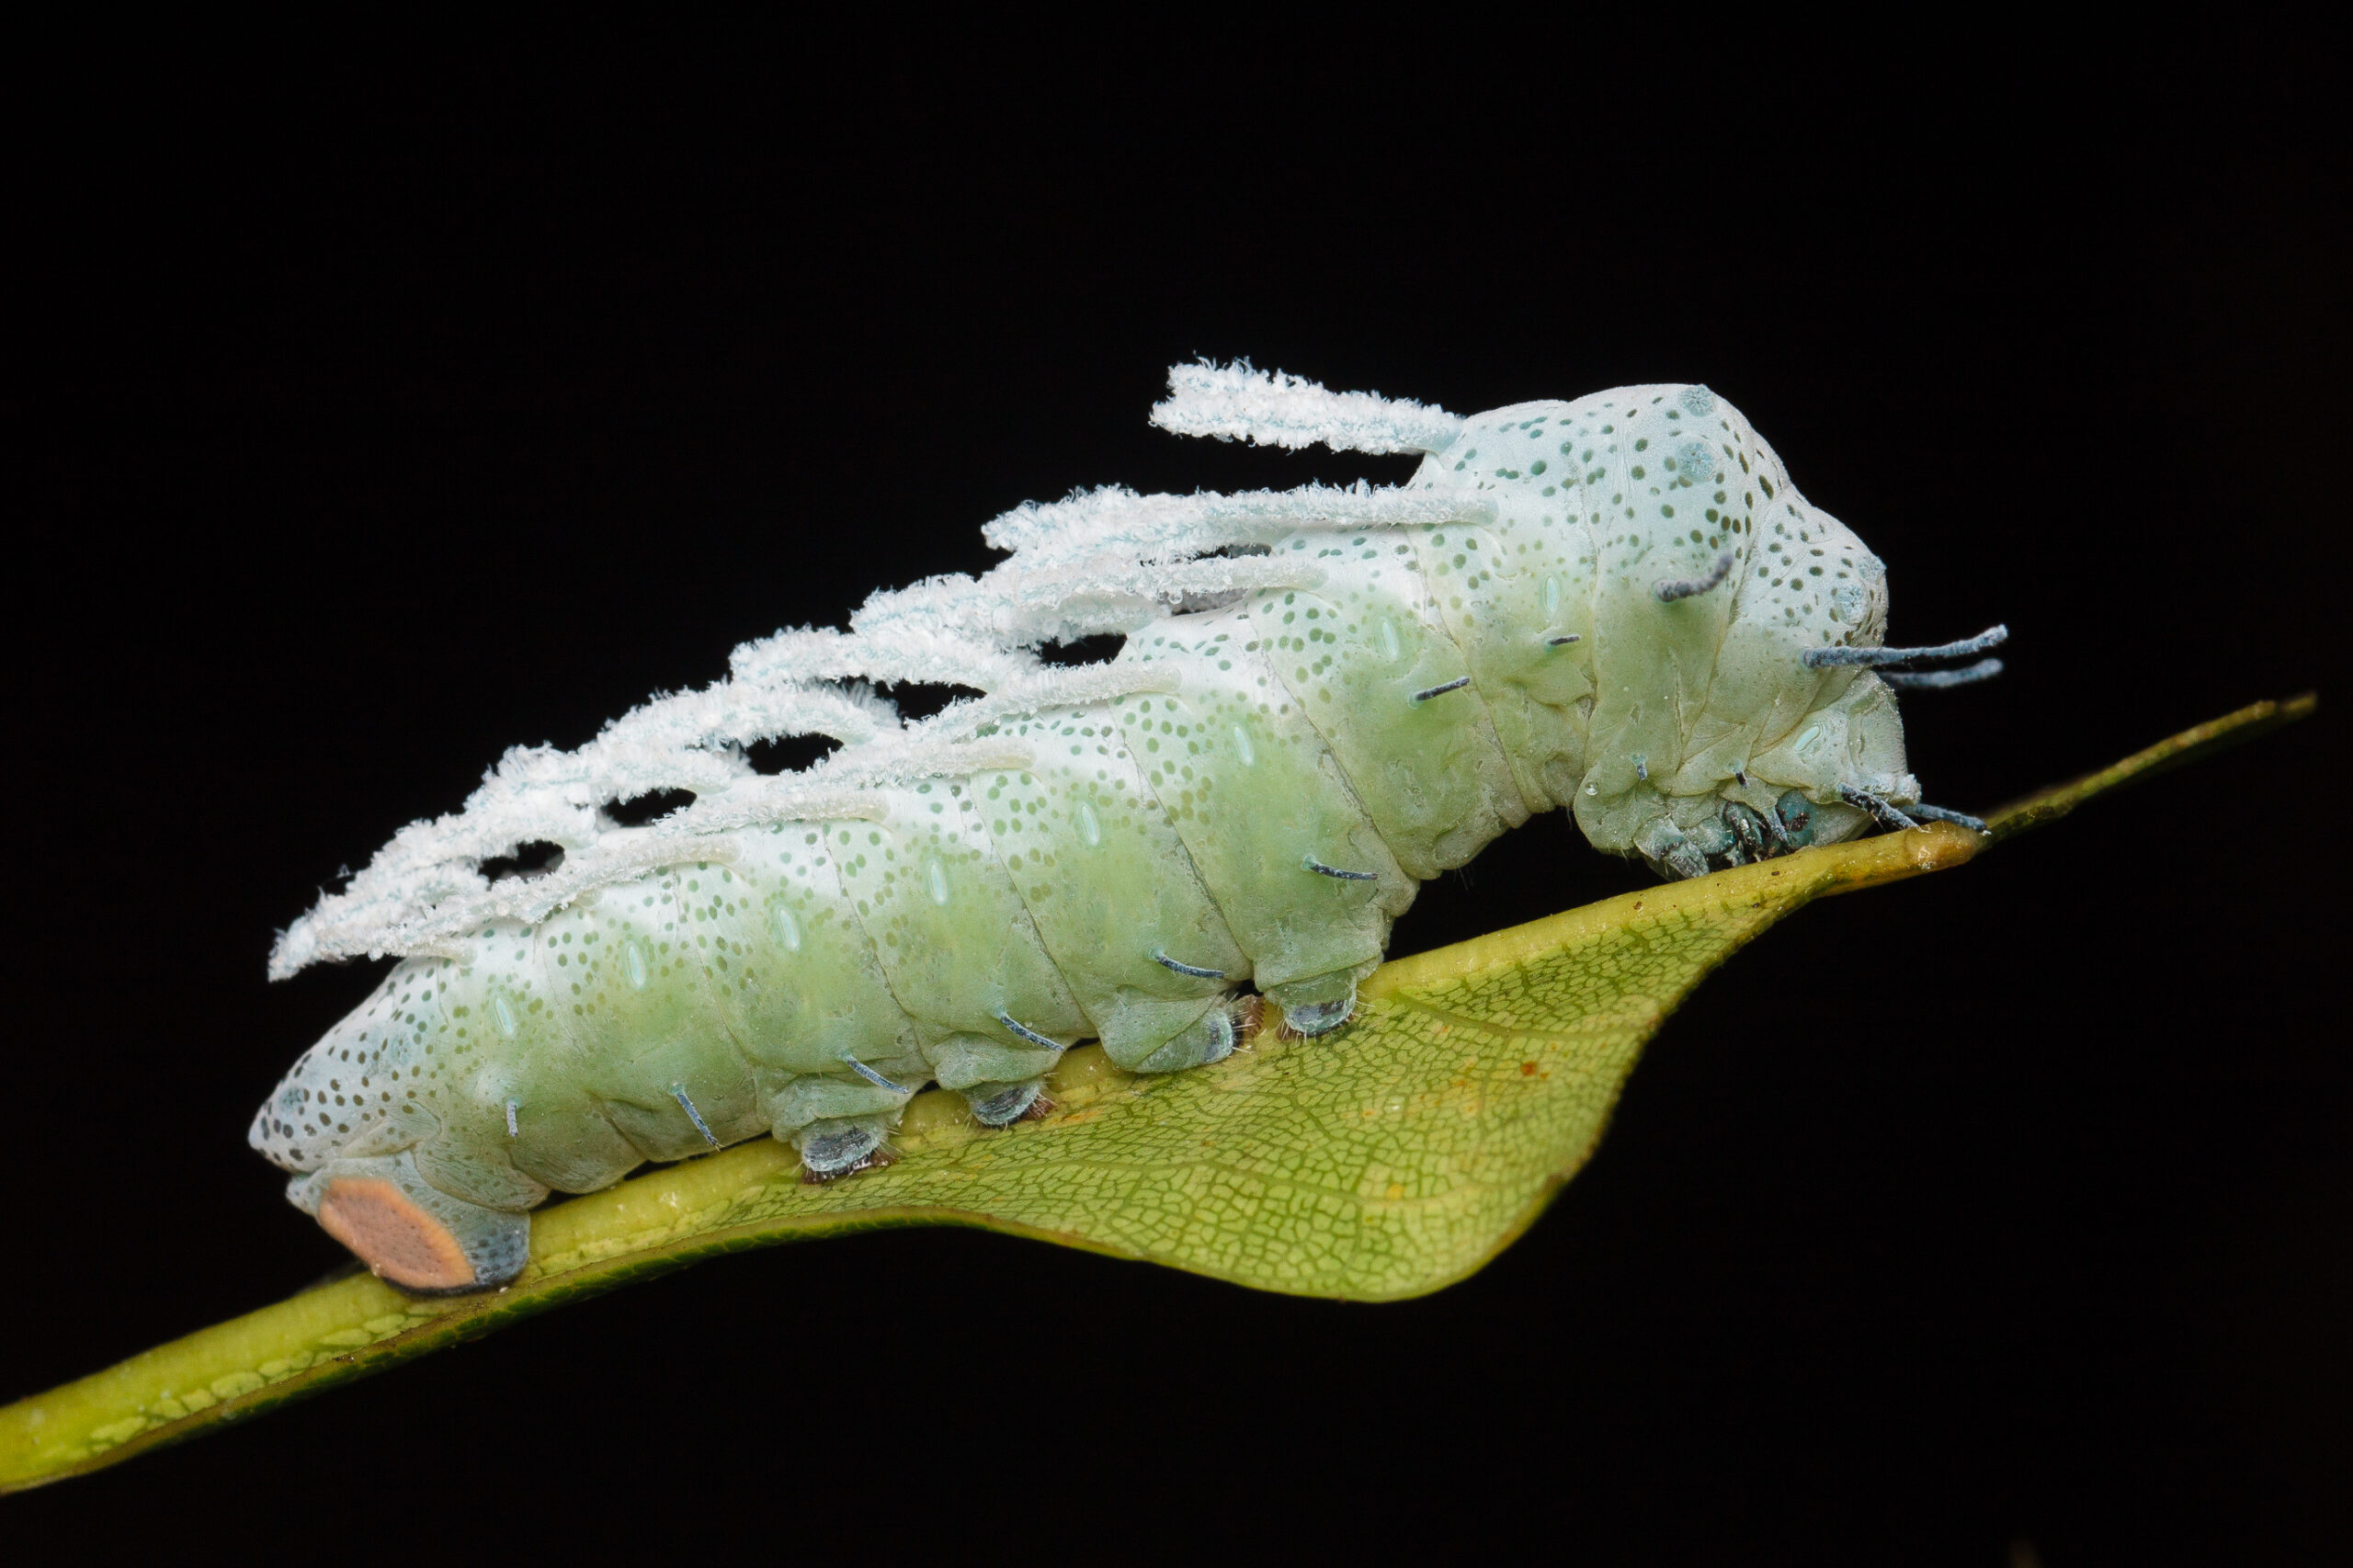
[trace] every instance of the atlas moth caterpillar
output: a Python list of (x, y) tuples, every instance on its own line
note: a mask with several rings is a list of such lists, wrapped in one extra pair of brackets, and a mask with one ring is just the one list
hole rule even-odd
[[(1001, 564), (872, 596), (844, 631), (790, 630), (735, 650), (727, 679), (638, 707), (579, 750), (512, 749), (459, 813), (412, 825), (280, 937), (273, 978), (321, 960), (398, 954), (381, 987), (299, 1060), (252, 1123), (252, 1145), (292, 1175), (289, 1196), (389, 1281), (417, 1291), (481, 1290), (521, 1270), (535, 1204), (610, 1185), (633, 1168), (771, 1132), (795, 1145), (812, 1179), (849, 1176), (884, 1157), (898, 1113), (926, 1083), (961, 1095), (986, 1127), (1030, 1115), (1060, 1053), (1086, 1039), (1138, 1073), (1176, 1072), (1225, 1058), (1257, 990), (1302, 1037), (1337, 1029), (1416, 888), (1538, 812), (1566, 806), (1591, 844), (1679, 878), (1927, 816), (1983, 826), (1917, 802), (1893, 689), (1982, 679), (2000, 664), (1909, 675), (1889, 666), (1983, 653), (2005, 629), (1937, 648), (1887, 649), (1884, 568), (1843, 524), (1807, 504), (1747, 421), (1703, 385), (1643, 386), (1458, 417), (1438, 408), (1206, 361), (1175, 369), (1154, 422), (1174, 433), (1423, 458), (1404, 485), (1169, 496), (1109, 487), (1012, 510), (983, 529)], [(813, 733), (842, 744), (798, 774), (756, 774), (747, 744)], [(908, 722), (873, 688), (912, 681), (983, 693)], [(1046, 663), (1041, 646), (1123, 632), (1116, 658), (1074, 668)], [(656, 791), (688, 791), (692, 801), (649, 824), (620, 825), (606, 808)], [(536, 875), (485, 876), (529, 845), (561, 851)]]

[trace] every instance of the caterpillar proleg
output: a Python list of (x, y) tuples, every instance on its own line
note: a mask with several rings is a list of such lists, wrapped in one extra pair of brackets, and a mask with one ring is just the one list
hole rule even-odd
[[(1263, 994), (1301, 1035), (1338, 1029), (1419, 882), (1461, 864), (1534, 812), (1567, 807), (1592, 845), (1681, 878), (1853, 835), (1919, 805), (1885, 665), (1984, 652), (2003, 631), (1923, 650), (1887, 650), (1884, 569), (1846, 526), (1808, 505), (1743, 416), (1703, 386), (1643, 386), (1468, 416), (1248, 368), (1178, 366), (1154, 421), (1176, 433), (1423, 456), (1406, 484), (1176, 496), (1108, 488), (1016, 508), (983, 531), (1009, 558), (981, 577), (940, 576), (871, 597), (842, 630), (790, 630), (736, 650), (727, 680), (640, 706), (578, 751), (511, 750), (459, 813), (413, 824), (279, 939), (272, 976), (327, 960), (398, 955), (379, 990), (301, 1058), (253, 1121), (252, 1145), (292, 1175), (289, 1196), (390, 1281), (417, 1290), (494, 1286), (523, 1267), (530, 1210), (552, 1191), (594, 1191), (638, 1166), (769, 1133), (793, 1142), (813, 1179), (848, 1175), (882, 1156), (902, 1108), (926, 1083), (958, 1093), (993, 1127), (1028, 1115), (1060, 1053), (1089, 1039), (1128, 1070), (1176, 1073), (1229, 1055)], [(800, 774), (756, 774), (747, 744), (814, 733), (844, 744)], [(905, 722), (875, 687), (950, 683), (983, 694)], [(1039, 649), (1107, 632), (1126, 640), (1107, 663), (1057, 667)], [(692, 799), (650, 824), (622, 826), (606, 808), (658, 790)], [(535, 844), (562, 851), (536, 874), (489, 878), (483, 868)]]

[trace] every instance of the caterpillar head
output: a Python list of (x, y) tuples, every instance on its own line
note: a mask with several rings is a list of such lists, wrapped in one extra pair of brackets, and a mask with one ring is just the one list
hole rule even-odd
[[(1859, 790), (1895, 802), (1917, 800), (1891, 692), (1866, 669), (1813, 665), (1808, 650), (1877, 647), (1885, 634), (1889, 601), (1884, 566), (1842, 522), (1807, 503), (1775, 454), (1733, 407), (1700, 385), (1620, 388), (1570, 403), (1523, 404), (1466, 420), (1461, 438), (1424, 467), (1423, 483), (1476, 490), (1495, 502), (1497, 565), (1540, 555), (1565, 586), (1558, 597), (1590, 604), (1589, 620), (1545, 629), (1576, 632), (1586, 693), (1574, 700), (1584, 770), (1570, 798), (1581, 828), (1597, 848), (1640, 856), (1677, 877), (1863, 831), (1871, 819), (1840, 792)], [(1552, 700), (1570, 696), (1574, 682), (1563, 679)]]

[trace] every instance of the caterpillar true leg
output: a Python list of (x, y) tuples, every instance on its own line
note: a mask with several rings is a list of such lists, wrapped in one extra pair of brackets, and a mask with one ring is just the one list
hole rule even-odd
[(1813, 802), (1801, 791), (1793, 790), (1784, 792), (1775, 803), (1773, 817), (1779, 823), (1784, 843), (1791, 849), (1806, 847), (1814, 842), (1813, 820), (1815, 809)]
[(1836, 788), (1839, 797), (1849, 804), (1864, 810), (1881, 825), (1893, 831), (1910, 829), (1917, 825), (1914, 819), (1890, 802), (1870, 792), (1850, 786), (1842, 784)]
[(1667, 817), (1655, 818), (1636, 846), (1654, 870), (1665, 880), (1681, 880), (1706, 875), (1708, 869), (1706, 849), (1693, 843), (1688, 835)]
[(1770, 854), (1764, 820), (1757, 812), (1742, 802), (1727, 801), (1721, 808), (1721, 815), (1745, 856), (1752, 859), (1764, 859)]

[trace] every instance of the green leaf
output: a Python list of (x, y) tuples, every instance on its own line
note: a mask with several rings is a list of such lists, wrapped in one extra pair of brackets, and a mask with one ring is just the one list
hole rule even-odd
[(1340, 1035), (1288, 1042), (1271, 1029), (1222, 1064), (1167, 1077), (1140, 1078), (1116, 1069), (1097, 1047), (1069, 1051), (1051, 1083), (1057, 1108), (1043, 1120), (993, 1133), (972, 1125), (960, 1096), (932, 1092), (909, 1106), (895, 1165), (828, 1186), (804, 1186), (792, 1152), (765, 1138), (542, 1210), (534, 1217), (532, 1265), (511, 1288), (480, 1296), (422, 1300), (362, 1275), (333, 1281), (0, 1411), (0, 1489), (15, 1490), (84, 1471), (601, 1291), (726, 1251), (893, 1225), (967, 1224), (1188, 1269), (1257, 1289), (1366, 1301), (1395, 1300), (1438, 1290), (1475, 1271), (1522, 1233), (1590, 1155), (1643, 1045), (1692, 987), (1744, 944), (1811, 899), (1948, 868), (2121, 783), (2305, 715), (2308, 698), (2252, 706), (1996, 814), (1987, 837), (1944, 824), (1818, 849), (1621, 897), (1384, 966), (1363, 985), (1358, 1017)]

